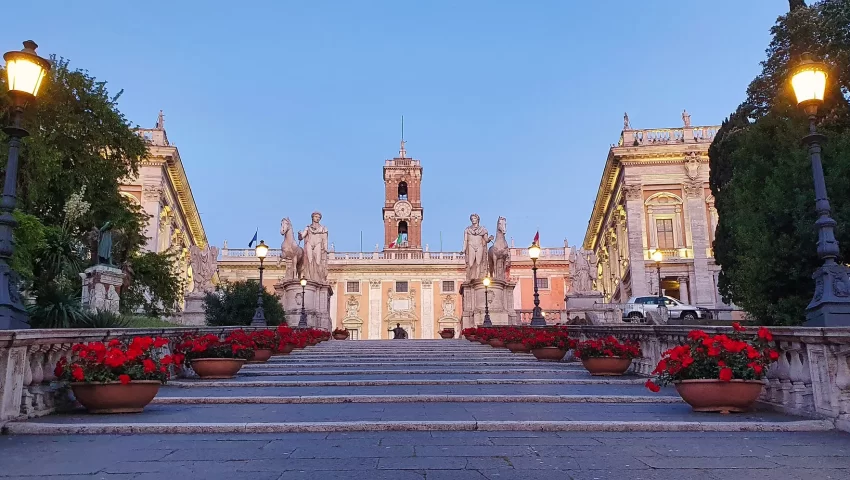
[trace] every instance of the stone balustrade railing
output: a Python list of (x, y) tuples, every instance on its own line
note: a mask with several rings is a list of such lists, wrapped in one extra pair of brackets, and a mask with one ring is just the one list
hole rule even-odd
[[(328, 260), (331, 264), (335, 262), (380, 261), (407, 260), (439, 260), (455, 262), (462, 262), (464, 258), (464, 252), (397, 251), (389, 250), (376, 252), (340, 252), (332, 251), (328, 253)], [(235, 258), (248, 258), (256, 261), (256, 253), (254, 249), (221, 249), (220, 254), (220, 260)], [(559, 259), (564, 260), (568, 259), (570, 248), (541, 248), (540, 259)], [(511, 257), (515, 260), (529, 258), (527, 248), (511, 248)], [(277, 258), (281, 256), (281, 249), (271, 248), (267, 254), (267, 258)]]
[[(55, 381), (54, 370), (57, 361), (64, 356), (69, 356), (72, 345), (79, 343), (109, 340), (115, 338), (129, 338), (137, 336), (163, 337), (174, 342), (187, 333), (212, 333), (222, 335), (241, 327), (189, 327), (188, 328), (144, 329), (43, 329), (0, 331), (0, 423), (10, 420), (40, 416), (52, 413), (57, 407), (61, 407), (63, 396), (57, 394), (61, 386)], [(245, 327), (246, 331), (253, 328)]]
[(711, 143), (720, 126), (703, 126), (681, 128), (644, 129), (636, 130), (624, 130), (621, 134), (617, 146), (623, 147), (659, 145), (664, 144), (697, 143)]
[[(781, 352), (780, 359), (767, 371), (765, 388), (760, 400), (762, 405), (785, 413), (833, 420), (837, 428), (850, 432), (850, 328), (826, 328), (776, 327), (771, 329), (776, 347)], [(628, 325), (624, 326), (574, 326), (568, 327), (572, 335), (580, 339), (600, 337), (613, 334), (622, 339), (631, 339), (639, 342), (644, 356), (634, 361), (634, 368), (637, 374), (650, 375), (660, 359), (663, 352), (684, 342), (693, 327), (683, 326), (672, 326)], [(728, 327), (700, 327), (709, 334), (731, 333), (732, 329)]]

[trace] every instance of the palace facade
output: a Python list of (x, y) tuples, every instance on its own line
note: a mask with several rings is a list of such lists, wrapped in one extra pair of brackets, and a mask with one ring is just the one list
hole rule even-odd
[[(462, 252), (431, 252), (422, 242), (424, 207), (422, 199), (423, 167), (420, 161), (409, 157), (402, 142), (399, 155), (383, 163), (384, 201), (380, 206), (384, 232), (384, 247), (373, 252), (336, 252), (331, 248), (328, 254), (328, 277), (334, 294), (329, 298), (332, 325), (350, 330), (353, 339), (384, 339), (393, 337), (390, 330), (399, 324), (407, 330), (409, 338), (439, 338), (439, 330), (452, 327), (459, 333), (462, 314), (460, 287), (465, 280), (465, 260)], [(564, 306), (564, 296), (569, 284), (568, 276), (570, 247), (566, 244), (553, 248), (543, 248), (538, 264), (538, 282), (541, 305), (552, 323), (558, 322)], [(512, 306), (518, 310), (521, 321), (528, 322), (533, 304), (533, 291), (531, 261), (526, 248), (511, 248), (510, 280), (516, 284)], [(224, 243), (218, 265), (218, 274), (221, 281), (259, 280), (259, 266), (254, 249), (230, 249)], [(274, 293), (274, 285), (283, 281), (286, 267), (280, 259), (280, 249), (271, 249), (265, 262), (264, 287)], [(487, 225), (493, 235), (496, 224)]]
[[(714, 260), (712, 248), (718, 216), (708, 184), (709, 171), (708, 148), (720, 126), (690, 126), (690, 116), (685, 111), (682, 115), (684, 126), (679, 128), (632, 129), (627, 115), (618, 143), (609, 149), (583, 247), (594, 252), (597, 258), (597, 288), (610, 303), (624, 303), (632, 296), (657, 295), (659, 291), (658, 276), (660, 271), (662, 292), (683, 302), (714, 310), (731, 311), (733, 307), (723, 304), (717, 289), (719, 269)], [(653, 258), (654, 252), (660, 252), (662, 260), (658, 264)]]

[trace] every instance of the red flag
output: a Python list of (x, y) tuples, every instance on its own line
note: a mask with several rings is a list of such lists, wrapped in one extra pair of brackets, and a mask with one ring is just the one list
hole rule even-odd
[(540, 231), (536, 232), (533, 242), (533, 244), (538, 245), (539, 245), (539, 232)]

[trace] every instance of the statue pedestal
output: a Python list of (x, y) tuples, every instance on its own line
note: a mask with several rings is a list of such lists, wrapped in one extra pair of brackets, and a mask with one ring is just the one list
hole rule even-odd
[(577, 317), (581, 320), (588, 320), (587, 312), (591, 311), (595, 312), (600, 310), (600, 304), (604, 303), (604, 298), (602, 292), (590, 291), (592, 292), (568, 293), (565, 298), (565, 307), (567, 320), (571, 321)]
[(180, 323), (184, 325), (201, 326), (205, 325), (206, 321), (204, 303), (205, 292), (192, 292), (184, 296), (185, 304), (184, 309), (180, 318)]
[(112, 266), (102, 265), (97, 265), (87, 268), (84, 272), (79, 274), (82, 279), (82, 304), (84, 309), (95, 312), (98, 311), (107, 311), (118, 313), (120, 304), (119, 296), (121, 287), (124, 281), (125, 275), (121, 269)]
[(287, 324), (291, 327), (297, 327), (299, 323), (302, 309), (302, 300), (307, 317), (308, 327), (332, 331), (332, 326), (330, 312), (330, 301), (333, 291), (329, 284), (310, 281), (303, 287), (303, 300), (302, 296), (302, 287), (299, 280), (286, 280), (275, 285), (275, 291), (285, 312)]
[(461, 284), (461, 291), (463, 302), (462, 328), (482, 326), (484, 322), (485, 310), (485, 290), (487, 294), (489, 315), (492, 325), (515, 325), (519, 323), (519, 318), (513, 306), (513, 295), (515, 284), (499, 280), (491, 280), (491, 285), (487, 289), (479, 279)]

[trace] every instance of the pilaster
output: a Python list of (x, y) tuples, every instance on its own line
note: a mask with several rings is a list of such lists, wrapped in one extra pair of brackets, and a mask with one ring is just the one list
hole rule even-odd
[(643, 194), (641, 185), (637, 184), (623, 185), (622, 188), (626, 206), (626, 218), (628, 238), (629, 263), (631, 272), (632, 296), (642, 296), (649, 295), (649, 284), (646, 280), (646, 272), (644, 255), (643, 228), (644, 219)]
[(434, 328), (433, 302), (434, 295), (433, 288), (433, 281), (430, 279), (423, 279), (421, 282), (422, 289), (421, 312), (421, 338), (426, 339), (435, 339)]
[(707, 221), (705, 210), (705, 202), (703, 184), (701, 180), (687, 182), (684, 188), (687, 198), (686, 202), (693, 242), (694, 266), (695, 283), (691, 292), (694, 298), (690, 299), (697, 305), (705, 307), (713, 307), (715, 298), (713, 277), (708, 267), (707, 249), (708, 251)]
[(368, 336), (369, 339), (381, 339), (382, 330), (381, 327), (381, 297), (382, 293), (381, 288), (382, 282), (379, 280), (369, 280), (369, 303)]

